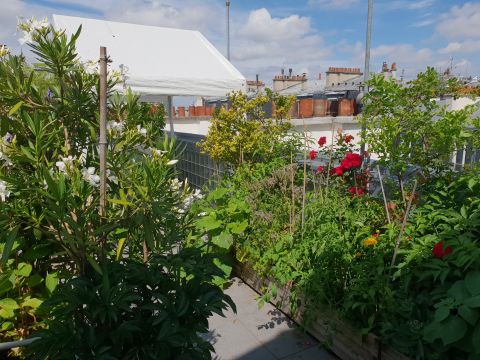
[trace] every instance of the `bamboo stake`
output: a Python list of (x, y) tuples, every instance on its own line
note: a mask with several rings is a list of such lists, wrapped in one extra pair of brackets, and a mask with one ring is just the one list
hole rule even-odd
[(334, 134), (335, 126), (333, 120), (332, 121), (332, 132), (330, 150), (330, 155), (327, 170), (327, 174), (325, 192), (325, 197), (329, 196), (328, 195), (329, 186), (329, 182), (331, 175), (330, 173), (331, 169), (332, 160), (333, 154)]
[(306, 128), (305, 121), (303, 118), (304, 138), (304, 155), (303, 172), (303, 176), (302, 203), (302, 224), (301, 222), (302, 230), (302, 238), (303, 236), (305, 221), (305, 212), (306, 192), (306, 169), (307, 149), (307, 145)]
[(409, 200), (406, 211), (404, 216), (403, 221), (398, 238), (396, 244), (394, 251), (393, 257), (392, 258), (391, 267), (392, 269), (395, 263), (401, 239), (403, 235), (405, 229), (408, 216), (415, 193), (417, 186), (417, 180), (415, 180), (414, 186), (411, 194)]
[(290, 221), (290, 230), (291, 234), (293, 234), (295, 219), (295, 204), (294, 185), (294, 175), (293, 158), (293, 154), (291, 151), (291, 164), (290, 162), (291, 168), (291, 202)]
[(386, 196), (384, 188), (382, 176), (381, 174), (379, 165), (377, 165), (377, 170), (381, 187), (384, 203), (386, 213), (387, 217), (388, 223), (391, 224), (391, 220), (388, 207)]
[(100, 126), (99, 149), (100, 165), (99, 163), (100, 187), (100, 197), (99, 212), (101, 217), (105, 217), (106, 213), (106, 144), (107, 146), (106, 135), (107, 100), (107, 61), (108, 63), (106, 48), (102, 46), (100, 49), (100, 92), (99, 96), (100, 98)]

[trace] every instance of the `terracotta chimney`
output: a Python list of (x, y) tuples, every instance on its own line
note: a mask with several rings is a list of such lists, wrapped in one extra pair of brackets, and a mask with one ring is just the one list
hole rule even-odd
[(387, 62), (384, 61), (382, 67), (382, 72), (387, 72), (389, 71)]
[(396, 71), (397, 69), (396, 63), (394, 63), (396, 62), (392, 63), (391, 67), (391, 71)]

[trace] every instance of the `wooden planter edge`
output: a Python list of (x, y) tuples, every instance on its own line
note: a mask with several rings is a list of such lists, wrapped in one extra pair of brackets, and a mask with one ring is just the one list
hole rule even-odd
[[(328, 345), (329, 350), (343, 360), (410, 360), (404, 355), (399, 353), (392, 349), (381, 346), (378, 337), (372, 334), (362, 337), (357, 330), (338, 318), (332, 311), (320, 311), (317, 316), (317, 320), (314, 320), (306, 329), (311, 335), (319, 341)], [(234, 273), (248, 285), (260, 294), (264, 294), (264, 289), (274, 282), (270, 279), (259, 277), (251, 267), (246, 264), (240, 263), (236, 261), (233, 267)], [(304, 311), (302, 306), (294, 313), (291, 311), (289, 302), (290, 296), (290, 291), (286, 288), (278, 287), (278, 291), (277, 296), (269, 301), (275, 306), (298, 323), (303, 323), (301, 315)]]

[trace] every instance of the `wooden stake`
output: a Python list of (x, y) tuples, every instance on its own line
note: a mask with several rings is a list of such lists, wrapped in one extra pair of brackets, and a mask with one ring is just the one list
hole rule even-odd
[(100, 201), (99, 212), (103, 218), (106, 214), (106, 147), (107, 144), (106, 137), (106, 127), (107, 105), (107, 61), (108, 63), (106, 47), (100, 47), (100, 95), (99, 93), (100, 101), (100, 129), (99, 146), (100, 168), (99, 172), (100, 180)]
[(401, 239), (403, 235), (405, 229), (408, 216), (415, 193), (417, 186), (417, 180), (415, 180), (414, 186), (411, 194), (409, 200), (406, 211), (404, 216), (403, 221), (398, 238), (396, 244), (394, 251), (393, 257), (392, 258), (391, 267), (392, 269), (395, 263), (396, 259), (396, 258), (400, 244)]
[(295, 216), (295, 206), (294, 185), (294, 175), (293, 158), (293, 154), (291, 151), (291, 160), (290, 164), (291, 168), (291, 201), (290, 222), (290, 231), (292, 235), (294, 230)]
[(377, 165), (377, 170), (381, 187), (384, 203), (386, 213), (387, 217), (388, 223), (391, 224), (391, 221), (388, 206), (385, 191), (384, 189), (382, 176), (381, 174), (379, 165)]
[(305, 121), (303, 118), (304, 138), (304, 154), (303, 175), (303, 179), (302, 200), (302, 217), (301, 221), (302, 233), (302, 237), (303, 237), (305, 221), (305, 214), (306, 192), (306, 173), (307, 145), (306, 128)]

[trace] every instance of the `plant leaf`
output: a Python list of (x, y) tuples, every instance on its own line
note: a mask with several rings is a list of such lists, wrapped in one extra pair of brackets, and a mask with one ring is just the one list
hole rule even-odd
[(20, 101), (18, 102), (12, 107), (8, 113), (8, 116), (11, 116), (17, 112), (24, 103), (23, 101)]

